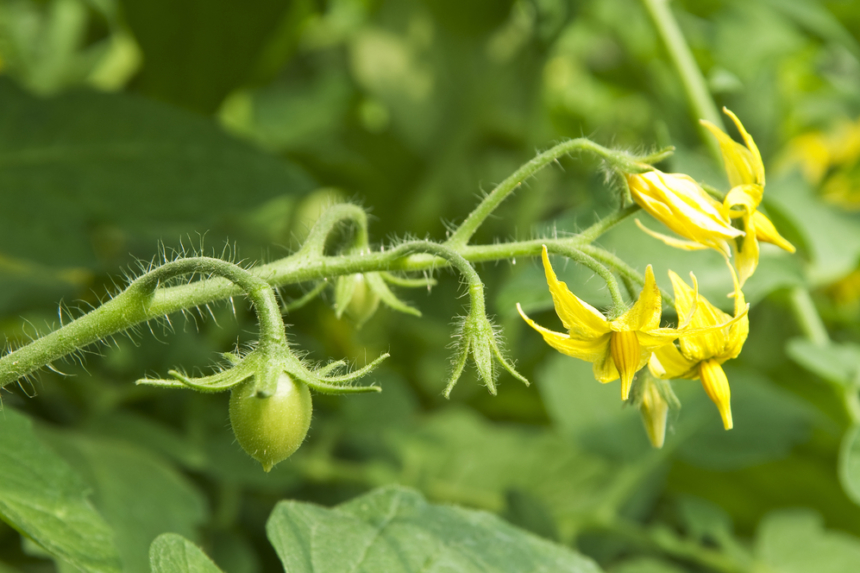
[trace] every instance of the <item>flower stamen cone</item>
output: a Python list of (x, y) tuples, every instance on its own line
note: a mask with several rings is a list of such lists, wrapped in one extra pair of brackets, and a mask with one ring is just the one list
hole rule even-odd
[(699, 374), (703, 386), (710, 399), (716, 404), (724, 424), (724, 428), (728, 430), (732, 429), (733, 424), (730, 400), (731, 394), (727, 378), (723, 369), (718, 361), (712, 359), (700, 362), (699, 369)]
[(621, 396), (622, 400), (627, 400), (629, 395), (634, 376), (640, 367), (640, 344), (635, 332), (631, 331), (617, 331), (611, 333), (610, 340), (610, 354), (615, 364), (621, 379)]

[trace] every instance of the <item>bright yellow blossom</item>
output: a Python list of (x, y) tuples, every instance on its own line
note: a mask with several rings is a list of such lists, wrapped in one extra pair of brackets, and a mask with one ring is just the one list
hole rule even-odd
[[(734, 272), (735, 291), (734, 318), (715, 307), (697, 292), (696, 288), (688, 286), (680, 277), (670, 271), (675, 297), (675, 306), (679, 318), (700, 332), (681, 335), (678, 341), (679, 345), (669, 344), (656, 349), (649, 363), (650, 370), (655, 376), (666, 379), (676, 378), (701, 379), (705, 391), (718, 408), (726, 430), (731, 429), (733, 425), (730, 402), (730, 390), (726, 376), (721, 365), (728, 360), (738, 356), (748, 335), (749, 325), (747, 314), (748, 308)], [(721, 328), (707, 329), (722, 324)]]
[(756, 209), (761, 203), (765, 182), (764, 166), (758, 149), (752, 138), (735, 115), (725, 107), (723, 111), (734, 121), (746, 145), (741, 145), (713, 124), (705, 120), (699, 120), (716, 138), (720, 147), (731, 188), (724, 201), (724, 206), (729, 209), (731, 218), (742, 218), (744, 235), (737, 250), (736, 264), (741, 286), (753, 274), (758, 264), (759, 256), (759, 241), (772, 243), (789, 252), (795, 252), (794, 246), (779, 234), (770, 220)]
[(693, 179), (686, 175), (665, 173), (658, 170), (653, 170), (642, 173), (625, 175), (633, 200), (655, 218), (676, 233), (689, 241), (684, 241), (651, 231), (636, 221), (642, 230), (671, 246), (691, 250), (710, 248), (716, 249), (728, 257), (731, 253), (728, 241), (745, 234), (731, 225), (728, 209), (707, 194)]
[(678, 329), (659, 327), (662, 309), (660, 293), (650, 264), (646, 270), (644, 287), (635, 305), (617, 319), (610, 320), (593, 307), (575, 296), (564, 282), (559, 281), (550, 264), (546, 247), (543, 247), (542, 256), (545, 273), (556, 311), (569, 334), (562, 334), (543, 328), (526, 316), (518, 303), (517, 307), (521, 316), (531, 327), (540, 332), (547, 343), (564, 354), (593, 363), (594, 375), (599, 382), (606, 383), (622, 378), (621, 395), (625, 401), (628, 397), (633, 377), (648, 361), (654, 350), (673, 341), (681, 334), (689, 331), (686, 324)]

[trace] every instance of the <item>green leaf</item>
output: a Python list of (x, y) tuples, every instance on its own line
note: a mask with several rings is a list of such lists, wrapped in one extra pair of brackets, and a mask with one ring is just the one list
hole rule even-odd
[(141, 89), (150, 96), (205, 113), (214, 112), (228, 93), (249, 79), (250, 72), (287, 13), (291, 3), (278, 0), (254, 0), (238, 3), (227, 0), (197, 0), (178, 3), (168, 0), (122, 0), (125, 16), (144, 54), (144, 66), (139, 79)]
[(465, 573), (524, 572), (598, 572), (598, 566), (567, 548), (549, 542), (517, 529), (491, 514), (454, 507), (430, 505), (417, 492), (399, 487), (386, 487), (374, 491), (333, 509), (328, 509), (311, 504), (288, 501), (278, 503), (267, 524), (267, 533), (288, 573), (340, 573), (344, 571), (356, 571), (396, 573), (439, 571)]
[(538, 372), (537, 383), (547, 411), (554, 424), (564, 435), (592, 452), (620, 459), (634, 459), (652, 451), (637, 409), (626, 407), (620, 396), (620, 383), (601, 384), (596, 380), (590, 363), (554, 353)]
[(826, 531), (823, 526), (823, 521), (818, 514), (810, 510), (787, 510), (772, 513), (765, 517), (759, 527), (756, 543), (756, 555), (776, 573), (843, 573), (855, 570), (860, 562), (860, 539), (842, 532)]
[(88, 286), (94, 272), (128, 263), (127, 252), (146, 258), (153, 255), (161, 239), (173, 246), (181, 238), (207, 234), (206, 241), (220, 248), (224, 239), (237, 237), (241, 213), (277, 196), (306, 192), (314, 187), (306, 175), (291, 165), (232, 138), (206, 119), (142, 99), (119, 94), (76, 92), (49, 99), (34, 98), (4, 79), (0, 79), (0, 198), (0, 312), (39, 295), (53, 299)]
[[(576, 531), (583, 516), (589, 515), (604, 504), (613, 490), (630, 478), (624, 467), (576, 447), (574, 443), (548, 430), (485, 422), (471, 411), (451, 408), (430, 418), (418, 430), (391, 432), (390, 440), (396, 444), (401, 466), (408, 469), (401, 479), (425, 492), (430, 498), (475, 506), (497, 512), (510, 511), (509, 494), (512, 489), (527, 492), (533, 500), (538, 501), (556, 522), (561, 539), (567, 539)], [(643, 483), (639, 489), (648, 489)]]
[(679, 380), (674, 385), (682, 404), (676, 433), (685, 440), (679, 449), (680, 458), (699, 467), (714, 469), (737, 469), (785, 457), (794, 445), (807, 439), (809, 427), (816, 415), (811, 406), (778, 387), (756, 371), (730, 367), (726, 367), (726, 373), (731, 387), (734, 428), (730, 431), (724, 430), (715, 406), (706, 396), (699, 381)]
[(200, 492), (184, 477), (158, 457), (131, 444), (109, 439), (91, 437), (66, 431), (62, 433), (44, 429), (42, 433), (87, 480), (94, 491), (93, 502), (115, 531), (116, 542), (125, 573), (148, 572), (146, 564), (151, 541), (160, 534), (168, 531), (191, 537), (196, 536), (198, 526), (203, 523), (207, 513), (205, 500)]
[(840, 450), (839, 459), (839, 475), (840, 481), (847, 495), (856, 503), (860, 506), (860, 425), (856, 425), (845, 433)]
[(841, 343), (831, 342), (823, 346), (814, 343), (805, 338), (794, 338), (787, 343), (786, 352), (793, 360), (811, 372), (832, 383), (840, 386), (849, 387), (860, 382), (860, 346), (849, 342)]
[(152, 573), (220, 573), (221, 571), (198, 547), (180, 535), (172, 533), (165, 533), (156, 538), (152, 543), (149, 553), (149, 557)]
[(0, 517), (21, 533), (32, 539), (54, 556), (67, 561), (85, 572), (120, 572), (119, 559), (112, 530), (87, 499), (88, 489), (81, 477), (65, 462), (36, 437), (30, 419), (6, 406), (0, 417), (0, 500)]
[(666, 561), (645, 557), (640, 557), (622, 563), (612, 568), (610, 573), (683, 573), (683, 570), (672, 564)]
[(850, 214), (823, 203), (803, 181), (796, 174), (768, 184), (777, 192), (768, 195), (769, 200), (778, 208), (778, 213), (790, 221), (796, 228), (802, 242), (798, 247), (802, 248), (811, 259), (807, 274), (813, 285), (827, 284), (840, 278), (855, 268), (860, 254), (860, 235), (857, 230), (860, 219), (857, 214)]

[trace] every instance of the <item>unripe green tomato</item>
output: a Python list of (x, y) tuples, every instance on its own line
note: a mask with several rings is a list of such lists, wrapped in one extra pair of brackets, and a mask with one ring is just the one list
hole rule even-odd
[(297, 450), (303, 441), (309, 429), (312, 413), (312, 402), (310, 392), (306, 384), (295, 381), (285, 373), (281, 373), (275, 393), (268, 397), (262, 398), (254, 395), (254, 384), (245, 383), (232, 390), (229, 407), (230, 419), (234, 433), (240, 445), (249, 455), (262, 464), (264, 471), (269, 472), (274, 465), (287, 458)]

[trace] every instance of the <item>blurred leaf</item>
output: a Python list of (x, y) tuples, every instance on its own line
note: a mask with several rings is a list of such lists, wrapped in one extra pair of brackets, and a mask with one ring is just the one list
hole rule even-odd
[(681, 569), (669, 562), (654, 558), (644, 557), (640, 557), (624, 562), (611, 568), (608, 573), (684, 573), (684, 569)]
[(778, 214), (788, 219), (800, 235), (802, 244), (797, 246), (803, 249), (809, 258), (808, 276), (813, 285), (827, 284), (840, 278), (855, 268), (860, 257), (860, 233), (857, 232), (860, 216), (839, 211), (837, 208), (825, 204), (813, 194), (812, 190), (796, 174), (768, 184), (775, 191), (767, 196), (769, 202), (773, 203), (779, 210)]
[(715, 406), (706, 396), (698, 381), (678, 380), (674, 385), (682, 406), (677, 433), (683, 441), (679, 448), (679, 456), (686, 461), (704, 468), (717, 469), (736, 469), (787, 456), (793, 446), (807, 439), (809, 426), (815, 419), (815, 413), (811, 406), (778, 387), (756, 371), (728, 367), (726, 372), (731, 387), (734, 428), (730, 431), (724, 430)]
[(119, 556), (115, 547), (113, 532), (87, 499), (88, 490), (83, 480), (66, 462), (43, 444), (34, 433), (31, 420), (7, 406), (0, 417), (0, 461), (0, 516), (14, 528), (35, 541), (54, 556), (87, 571), (100, 572), (120, 572)]
[(839, 461), (839, 475), (840, 481), (847, 495), (856, 503), (860, 506), (860, 425), (856, 425), (848, 430), (844, 436), (840, 450)]
[(113, 272), (117, 263), (126, 263), (129, 250), (149, 258), (159, 242), (211, 232), (207, 237), (220, 247), (239, 213), (283, 193), (302, 193), (313, 188), (308, 178), (295, 167), (226, 136), (207, 120), (134, 97), (80, 91), (51, 99), (38, 99), (23, 92), (7, 80), (0, 79), (0, 185), (5, 190), (0, 198), (1, 309), (7, 311), (34, 295), (33, 290), (50, 288), (51, 297), (78, 291), (91, 279), (87, 274), (105, 262)]
[(286, 501), (278, 504), (269, 519), (267, 526), (268, 536), (289, 573), (340, 573), (344, 571), (384, 571), (388, 573), (425, 571), (490, 572), (599, 572), (594, 563), (566, 548), (540, 539), (513, 527), (491, 514), (458, 508), (428, 504), (418, 493), (404, 488), (390, 487), (377, 490), (332, 509), (305, 503)]
[(799, 27), (807, 29), (823, 39), (839, 43), (852, 53), (855, 59), (860, 60), (860, 43), (824, 5), (808, 0), (794, 0), (790, 2), (784, 2), (777, 0), (764, 0), (768, 5), (792, 19)]
[(150, 418), (127, 411), (117, 411), (98, 418), (91, 422), (88, 427), (88, 431), (136, 444), (173, 460), (188, 468), (198, 469), (205, 464), (206, 457), (202, 449), (180, 434)]
[(555, 426), (566, 436), (592, 452), (621, 459), (635, 459), (652, 451), (637, 409), (628, 407), (620, 398), (620, 387), (618, 383), (601, 384), (594, 377), (591, 363), (553, 353), (537, 374), (538, 387), (549, 415)]
[(841, 343), (831, 342), (823, 346), (815, 344), (805, 338), (795, 338), (788, 341), (786, 352), (793, 360), (811, 372), (832, 383), (845, 387), (850, 387), (860, 382), (860, 346), (852, 343)]
[(148, 572), (147, 557), (152, 540), (162, 533), (169, 531), (192, 537), (196, 536), (196, 528), (206, 519), (207, 509), (204, 497), (188, 480), (159, 458), (130, 444), (103, 438), (97, 438), (54, 430), (43, 430), (42, 433), (87, 480), (94, 490), (94, 503), (114, 529), (124, 572)]
[(809, 510), (786, 510), (769, 514), (762, 522), (758, 530), (755, 549), (758, 557), (777, 573), (844, 573), (855, 570), (860, 562), (860, 539), (838, 531), (826, 531), (819, 515)]
[(198, 547), (180, 535), (173, 533), (166, 533), (157, 537), (152, 543), (149, 553), (149, 557), (152, 573), (220, 573), (221, 571)]
[[(250, 72), (287, 13), (291, 3), (277, 0), (252, 0), (241, 4), (227, 0), (195, 0), (176, 3), (170, 0), (121, 0), (126, 19), (143, 51), (144, 65), (139, 80), (141, 91), (155, 98), (206, 113), (214, 112), (225, 96), (249, 78)], [(286, 33), (293, 31), (288, 27)]]
[(497, 512), (505, 510), (509, 503), (507, 496), (513, 489), (526, 493), (553, 517), (562, 539), (567, 539), (577, 528), (581, 519), (605, 504), (623, 504), (628, 495), (650, 490), (646, 483), (638, 483), (636, 492), (631, 492), (618, 485), (643, 479), (639, 467), (622, 467), (578, 448), (572, 443), (544, 429), (488, 423), (468, 411), (450, 408), (429, 418), (418, 429), (411, 432), (392, 431), (389, 438), (396, 446), (403, 472), (400, 482), (421, 489), (429, 498), (480, 507)]

